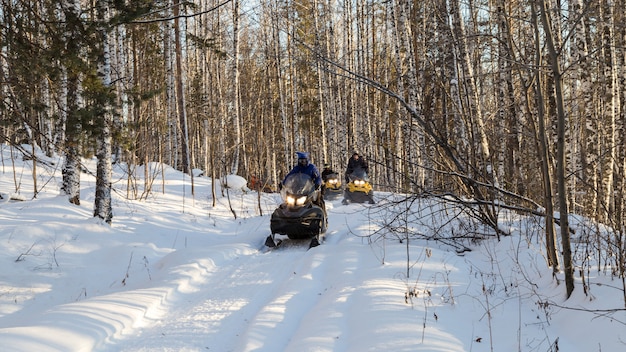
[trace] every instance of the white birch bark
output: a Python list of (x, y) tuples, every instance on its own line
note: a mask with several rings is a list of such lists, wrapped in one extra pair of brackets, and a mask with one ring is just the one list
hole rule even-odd
[(604, 206), (601, 210), (602, 214), (598, 214), (598, 220), (604, 222), (609, 221), (609, 213), (613, 208), (613, 188), (616, 145), (615, 146), (616, 137), (617, 101), (618, 97), (617, 86), (617, 81), (616, 60), (614, 52), (615, 45), (614, 30), (614, 21), (613, 5), (611, 0), (602, 0), (600, 5), (601, 19), (601, 35), (600, 39), (602, 56), (601, 61), (602, 69), (600, 72), (600, 88), (602, 104), (602, 127), (598, 132), (602, 145), (601, 149), (603, 153), (600, 164), (599, 188), (600, 194), (600, 200)]
[[(618, 109), (617, 158), (616, 175), (615, 223), (620, 224), (622, 235), (626, 227), (624, 213), (626, 209), (626, 26), (616, 26), (615, 29), (617, 72), (618, 78)], [(626, 248), (623, 236), (615, 236), (616, 248), (622, 248), (618, 257), (621, 261), (618, 265), (620, 268), (620, 275), (625, 305), (626, 305), (626, 275), (624, 265), (624, 261), (626, 257)], [(626, 14), (622, 11), (615, 11), (615, 24), (622, 24), (626, 22)], [(626, 1), (622, 0), (616, 0), (616, 9), (624, 9), (626, 6)]]
[[(290, 146), (293, 145), (290, 136), (289, 120), (287, 114), (287, 109), (286, 105), (287, 101), (286, 94), (284, 73), (283, 72), (282, 44), (279, 27), (280, 28), (279, 14), (280, 9), (278, 0), (275, 0), (272, 4), (270, 11), (271, 21), (272, 21), (271, 32), (273, 45), (272, 47), (273, 59), (275, 62), (275, 77), (277, 82), (278, 106), (278, 111), (282, 129), (283, 142), (283, 160), (287, 161), (291, 160), (292, 155)], [(278, 183), (280, 177), (276, 177)]]
[(174, 0), (178, 2), (173, 6), (174, 24), (174, 36), (175, 58), (175, 86), (178, 117), (182, 135), (181, 142), (181, 152), (182, 160), (181, 165), (183, 172), (189, 174), (193, 179), (193, 173), (191, 172), (189, 144), (189, 137), (185, 97), (184, 82), (184, 75), (182, 65), (183, 60), (182, 49), (183, 34), (181, 29), (179, 17), (180, 13), (180, 0)]
[[(164, 42), (165, 84), (166, 113), (167, 127), (168, 134), (166, 153), (167, 156), (166, 161), (168, 164), (173, 166), (178, 165), (179, 146), (178, 123), (176, 111), (175, 77), (174, 68), (174, 57), (173, 42), (174, 34), (171, 20), (163, 22)], [(172, 0), (167, 0), (168, 5), (165, 11), (167, 18), (172, 18)]]
[[(545, 221), (545, 234), (547, 259), (548, 263), (553, 269), (553, 273), (559, 272), (559, 261), (557, 251), (557, 242), (554, 224), (554, 218), (553, 183), (551, 161), (548, 144), (550, 139), (546, 130), (546, 114), (544, 93), (543, 72), (536, 70), (530, 75), (534, 77), (535, 86), (537, 117), (537, 126), (536, 130), (538, 142), (538, 153), (543, 184), (543, 204), (546, 212)], [(532, 4), (531, 8), (534, 31), (535, 47), (535, 67), (539, 67), (543, 66), (541, 48), (542, 47), (539, 20), (539, 16), (537, 13), (536, 5)], [(532, 109), (529, 102), (529, 110)]]
[[(394, 142), (391, 142), (396, 146), (395, 153), (397, 160), (396, 169), (399, 175), (397, 187), (399, 191), (406, 191), (408, 186), (407, 182), (403, 179), (407, 172), (407, 165), (406, 148), (407, 144), (404, 132), (407, 128), (406, 121), (399, 116), (395, 116), (392, 123), (395, 128), (393, 135)], [(402, 56), (401, 52), (403, 45), (401, 39), (401, 33), (399, 14), (396, 6), (390, 4), (389, 13), (391, 17), (391, 21), (393, 34), (392, 38), (390, 38), (393, 42), (392, 46), (394, 50), (393, 59), (397, 68), (401, 71), (403, 66), (402, 61)], [(396, 84), (397, 90), (399, 96), (405, 97), (405, 85), (403, 82), (403, 72), (398, 73), (398, 80)], [(403, 110), (401, 105), (398, 101), (396, 109), (398, 112)]]
[[(61, 190), (68, 198), (69, 202), (76, 205), (80, 205), (80, 166), (81, 162), (80, 155), (80, 137), (82, 128), (78, 114), (80, 103), (80, 76), (76, 69), (65, 66), (67, 77), (67, 85), (66, 106), (67, 110), (66, 123), (66, 131), (64, 143), (65, 158), (62, 170), (62, 174), (63, 178)], [(62, 21), (66, 22), (66, 28), (65, 37), (66, 45), (65, 49), (66, 55), (79, 55), (81, 50), (80, 45), (79, 20), (80, 22), (80, 4), (78, 0), (64, 0), (61, 7), (64, 9)]]
[(450, 5), (450, 10), (452, 17), (452, 26), (459, 52), (460, 59), (461, 75), (463, 86), (467, 94), (467, 100), (469, 107), (469, 113), (471, 118), (474, 122), (475, 133), (478, 137), (481, 168), (487, 181), (492, 183), (494, 186), (498, 186), (498, 181), (493, 169), (490, 147), (487, 137), (483, 115), (473, 67), (471, 60), (471, 55), (463, 20), (460, 13), (459, 0), (451, 0)]
[(234, 175), (238, 173), (239, 167), (240, 152), (242, 140), (241, 133), (240, 84), (240, 71), (239, 64), (240, 60), (239, 55), (240, 48), (239, 9), (239, 0), (232, 0), (233, 8), (232, 12), (233, 24), (233, 62), (232, 71), (234, 75), (233, 80), (234, 91), (233, 98), (233, 112), (234, 142), (231, 168), (230, 173)]
[[(327, 162), (329, 160), (328, 155), (326, 121), (326, 116), (327, 110), (325, 106), (326, 104), (326, 97), (330, 95), (327, 88), (322, 61), (318, 59), (316, 60), (318, 84), (317, 90), (319, 102), (319, 112), (320, 128), (322, 148), (321, 149), (323, 162)], [(322, 30), (322, 26), (320, 22), (318, 11), (313, 11), (315, 31), (315, 50), (319, 53), (323, 53), (322, 48), (322, 40), (319, 36), (323, 35)], [(313, 5), (315, 9), (321, 8), (318, 0), (314, 0)]]
[[(99, 218), (110, 224), (113, 216), (111, 199), (112, 149), (111, 127), (113, 122), (111, 106), (108, 106), (108, 99), (105, 99), (102, 107), (103, 115), (95, 118), (99, 126), (98, 131), (96, 155), (97, 159), (96, 182), (96, 186), (94, 210), (94, 216)], [(111, 86), (111, 73), (110, 50), (108, 39), (108, 34), (105, 28), (105, 23), (108, 19), (104, 0), (99, 0), (96, 5), (97, 17), (97, 21), (100, 27), (97, 30), (98, 38), (101, 42), (96, 44), (99, 48), (99, 54), (97, 60), (98, 74), (102, 82), (104, 89), (108, 90)]]
[[(443, 59), (443, 70), (446, 80), (445, 84), (449, 85), (450, 103), (449, 118), (452, 122), (452, 126), (450, 142), (453, 145), (460, 155), (466, 156), (465, 161), (470, 154), (470, 149), (468, 128), (462, 115), (463, 108), (460, 93), (459, 81), (460, 81), (457, 68), (458, 64), (457, 55), (455, 56), (453, 34), (450, 24), (452, 19), (449, 13), (447, 4), (449, 0), (438, 0), (438, 12), (447, 16), (440, 16), (437, 25), (440, 35), (442, 46), (447, 49), (442, 51)], [(470, 168), (467, 163), (463, 166), (466, 171)]]
[[(398, 28), (398, 32), (402, 67), (402, 77), (404, 78), (405, 92), (408, 104), (419, 111), (419, 96), (417, 75), (417, 65), (415, 55), (416, 51), (413, 44), (413, 38), (415, 34), (412, 31), (412, 26), (409, 20), (411, 12), (411, 2), (406, 0), (398, 0), (396, 8)], [(425, 143), (425, 139), (423, 131), (417, 124), (408, 123), (404, 135), (408, 165), (408, 172), (413, 178), (411, 185), (413, 191), (417, 192), (425, 187), (425, 179), (423, 150)], [(410, 119), (409, 115), (406, 119)]]
[(569, 213), (569, 208), (566, 187), (566, 173), (565, 148), (566, 122), (564, 102), (562, 72), (560, 64), (560, 58), (557, 51), (555, 40), (553, 33), (552, 23), (546, 2), (548, 0), (540, 0), (541, 12), (541, 21), (543, 25), (550, 63), (551, 72), (554, 79), (554, 94), (557, 116), (557, 151), (556, 160), (557, 166), (556, 170), (558, 198), (560, 218), (560, 231), (562, 244), (563, 262), (563, 268), (565, 276), (566, 290), (566, 294), (569, 299), (574, 289), (574, 272), (570, 240)]
[[(577, 63), (576, 76), (573, 86), (573, 95), (580, 97), (576, 102), (572, 110), (572, 119), (579, 122), (581, 131), (580, 156), (577, 162), (581, 164), (579, 178), (583, 187), (596, 184), (597, 159), (599, 154), (599, 145), (596, 140), (597, 120), (590, 117), (590, 113), (593, 109), (593, 84), (587, 39), (587, 15), (583, 13), (583, 5), (582, 0), (573, 0), (570, 5), (573, 23), (574, 34), (571, 54), (573, 62)], [(597, 192), (589, 189), (581, 201), (582, 206), (590, 210), (594, 213), (597, 206)]]

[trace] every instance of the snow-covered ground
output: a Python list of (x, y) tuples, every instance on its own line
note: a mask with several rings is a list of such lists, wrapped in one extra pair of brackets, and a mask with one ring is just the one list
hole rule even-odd
[[(269, 232), (269, 215), (280, 202), (279, 194), (259, 194), (234, 187), (227, 194), (218, 189), (214, 208), (210, 178), (195, 177), (193, 196), (190, 178), (172, 169), (153, 166), (152, 192), (144, 193), (143, 171), (136, 171), (131, 188), (122, 168), (114, 168), (114, 215), (111, 227), (92, 218), (95, 165), (91, 159), (84, 164), (94, 173), (82, 175), (81, 206), (70, 205), (59, 193), (60, 161), (53, 159), (37, 166), (37, 197), (33, 199), (32, 161), (23, 161), (20, 154), (3, 145), (0, 175), (0, 293), (0, 351), (439, 351), (621, 351), (626, 349), (626, 315), (621, 283), (602, 274), (590, 273), (590, 293), (586, 296), (579, 281), (573, 296), (566, 301), (564, 283), (557, 284), (543, 258), (542, 231), (526, 218), (504, 213), (502, 223), (514, 235), (475, 243), (461, 256), (449, 246), (423, 240), (399, 241), (397, 236), (381, 228), (391, 218), (389, 194), (376, 193), (377, 205), (341, 205), (341, 199), (328, 202), (329, 228), (323, 245), (308, 250), (308, 240), (269, 251), (262, 245)], [(442, 205), (430, 199), (414, 204), (414, 217), (407, 220), (408, 227), (427, 236), (435, 232), (462, 231), (463, 216), (452, 220), (452, 207), (443, 218)]]

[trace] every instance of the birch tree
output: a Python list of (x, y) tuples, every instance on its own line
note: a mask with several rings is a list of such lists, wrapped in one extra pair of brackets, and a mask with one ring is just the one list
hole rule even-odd
[(601, 215), (597, 216), (597, 221), (608, 222), (608, 213), (613, 209), (613, 188), (616, 145), (615, 146), (618, 98), (617, 83), (617, 68), (614, 50), (615, 46), (613, 2), (609, 0), (601, 0), (599, 8), (601, 25), (599, 38), (601, 53), (600, 63), (601, 67), (599, 81), (600, 85), (601, 121), (601, 127), (597, 132), (602, 152), (598, 189), (600, 193), (600, 201), (603, 206)]
[(287, 94), (285, 84), (286, 80), (284, 76), (283, 63), (283, 55), (281, 34), (280, 9), (278, 0), (272, 1), (269, 15), (272, 23), (271, 30), (271, 47), (270, 51), (273, 62), (275, 80), (276, 84), (275, 90), (278, 97), (278, 112), (282, 129), (282, 136), (284, 140), (283, 145), (282, 159), (286, 161), (290, 160), (293, 150), (289, 130), (290, 123), (287, 114)]
[[(165, 159), (169, 165), (178, 165), (179, 161), (179, 148), (181, 145), (177, 126), (178, 126), (176, 98), (174, 47), (174, 30), (172, 21), (164, 21), (162, 26), (163, 28), (163, 50), (164, 58), (165, 92), (166, 115), (167, 129), (167, 144), (166, 153), (167, 157)], [(166, 18), (173, 17), (172, 0), (167, 0), (166, 3), (168, 5), (165, 11)]]
[[(459, 6), (459, 0), (452, 0), (450, 3), (450, 11), (452, 18), (452, 28), (455, 40), (459, 51), (460, 81), (467, 96), (468, 111), (466, 112), (471, 120), (475, 135), (476, 135), (480, 157), (478, 161), (480, 165), (480, 172), (484, 174), (473, 175), (476, 177), (484, 177), (486, 181), (498, 186), (498, 181), (493, 169), (490, 147), (486, 132), (486, 127), (483, 118), (483, 114), (477, 86), (467, 37), (464, 22), (461, 16), (461, 10)], [(481, 198), (487, 195), (475, 194)]]
[[(585, 9), (581, 0), (573, 0), (570, 6), (573, 15), (571, 26), (574, 33), (572, 40), (572, 59), (576, 64), (576, 80), (573, 86), (573, 94), (579, 97), (572, 111), (574, 120), (578, 121), (581, 129), (580, 157), (578, 161), (580, 165), (580, 179), (583, 186), (596, 184), (596, 178), (597, 162), (596, 157), (599, 153), (595, 150), (598, 145), (595, 140), (597, 128), (597, 120), (590, 116), (593, 109), (593, 85), (591, 59), (589, 55), (588, 26), (589, 15)], [(597, 205), (597, 192), (588, 189), (580, 201), (584, 207), (595, 213)]]
[[(617, 25), (626, 23), (626, 16), (623, 11), (618, 10), (614, 12), (615, 17), (614, 21), (615, 27), (615, 46), (617, 66), (618, 85), (617, 89), (618, 113), (617, 153), (616, 182), (614, 222), (616, 228), (620, 229), (615, 236), (616, 248), (620, 249), (617, 256), (620, 270), (619, 273), (624, 294), (624, 303), (626, 307), (626, 264), (626, 223), (624, 216), (626, 205), (626, 26)], [(622, 9), (626, 7), (626, 1), (619, 0), (615, 2), (615, 9)]]
[(496, 88), (497, 96), (498, 121), (501, 125), (498, 135), (499, 140), (498, 167), (497, 179), (505, 180), (509, 189), (524, 195), (526, 188), (524, 181), (524, 172), (521, 166), (521, 140), (520, 131), (522, 123), (516, 102), (513, 72), (514, 57), (512, 45), (513, 41), (510, 26), (510, 9), (515, 7), (515, 4), (504, 0), (498, 0), (496, 7), (496, 20), (498, 31), (498, 44), (497, 48), (498, 72)]
[(557, 108), (557, 154), (556, 159), (557, 167), (556, 174), (557, 180), (558, 200), (560, 216), (559, 221), (563, 255), (563, 269), (565, 274), (566, 292), (567, 297), (570, 297), (574, 289), (574, 277), (570, 238), (568, 198), (566, 188), (566, 176), (565, 153), (566, 143), (565, 139), (566, 119), (564, 105), (562, 79), (562, 72), (560, 62), (559, 51), (555, 45), (552, 23), (546, 0), (540, 0), (540, 15), (550, 60), (550, 66), (555, 86), (554, 95)]
[(181, 3), (179, 0), (175, 0), (176, 2), (173, 7), (174, 25), (175, 66), (175, 77), (176, 103), (179, 122), (182, 137), (181, 140), (181, 154), (182, 160), (181, 167), (183, 172), (193, 176), (191, 171), (189, 149), (189, 135), (187, 119), (187, 113), (186, 109), (183, 70), (182, 65), (183, 61), (182, 52), (182, 38), (180, 20), (180, 7)]
[(239, 169), (240, 154), (242, 141), (241, 120), (241, 110), (240, 105), (241, 101), (240, 82), (240, 60), (239, 55), (240, 45), (239, 38), (240, 34), (239, 21), (240, 19), (239, 0), (233, 0), (232, 3), (233, 44), (232, 65), (233, 82), (232, 111), (232, 123), (234, 136), (233, 147), (232, 162), (230, 170), (230, 174), (237, 174)]
[(441, 72), (441, 78), (444, 91), (441, 93), (441, 99), (443, 123), (445, 134), (454, 148), (460, 155), (465, 156), (462, 167), (463, 170), (468, 170), (470, 166), (468, 157), (471, 153), (471, 146), (469, 140), (468, 124), (464, 118), (461, 94), (459, 74), (457, 69), (458, 61), (455, 49), (453, 32), (450, 24), (451, 18), (447, 4), (448, 0), (437, 0), (437, 13), (442, 14), (437, 17), (436, 29), (438, 33), (437, 44), (443, 45), (438, 57), (437, 66)]
[(83, 36), (82, 22), (80, 18), (81, 8), (78, 0), (63, 0), (60, 4), (63, 17), (62, 21), (66, 24), (65, 33), (63, 61), (66, 89), (64, 118), (65, 122), (64, 163), (62, 170), (63, 179), (61, 190), (68, 198), (69, 202), (76, 205), (80, 205), (80, 168), (81, 164), (80, 151), (80, 138), (82, 130), (82, 124), (79, 110), (81, 101), (80, 94), (80, 71), (81, 61), (80, 54), (82, 50), (81, 40)]
[[(412, 26), (409, 20), (411, 12), (411, 2), (400, 0), (395, 3), (394, 10), (396, 29), (395, 27), (396, 42), (399, 47), (395, 50), (398, 56), (399, 68), (399, 82), (398, 86), (400, 94), (405, 95), (408, 104), (418, 109), (418, 92), (417, 73), (414, 43), (414, 35), (412, 30)], [(421, 129), (416, 128), (409, 123), (402, 123), (403, 138), (405, 150), (402, 151), (403, 158), (407, 163), (405, 173), (413, 178), (411, 183), (414, 188), (413, 192), (424, 188), (425, 182), (425, 175), (423, 166), (424, 160), (422, 156), (423, 144), (424, 138)]]
[(112, 159), (112, 142), (111, 129), (113, 122), (110, 99), (111, 77), (111, 67), (110, 54), (106, 13), (107, 9), (103, 0), (99, 0), (96, 4), (97, 19), (98, 27), (96, 31), (98, 42), (96, 46), (97, 74), (101, 81), (102, 97), (97, 101), (98, 108), (96, 111), (102, 115), (94, 117), (96, 125), (97, 140), (96, 154), (97, 160), (96, 183), (96, 189), (94, 211), (94, 216), (103, 220), (107, 223), (111, 223), (112, 217), (111, 189)]
[[(539, 16), (537, 12), (537, 7), (534, 2), (531, 7), (535, 44), (535, 58), (534, 65), (535, 69), (528, 76), (527, 82), (534, 81), (533, 87), (536, 104), (536, 116), (537, 124), (532, 126), (537, 140), (537, 154), (540, 165), (541, 174), (543, 183), (543, 192), (542, 203), (545, 209), (545, 232), (547, 260), (549, 266), (551, 266), (555, 275), (559, 270), (559, 261), (557, 251), (557, 243), (554, 222), (553, 177), (551, 155), (549, 151), (549, 141), (548, 132), (546, 126), (546, 115), (544, 91), (544, 82), (543, 75), (539, 68), (543, 66), (541, 46), (542, 48), (539, 20)], [(528, 113), (532, 115), (531, 97), (527, 97), (527, 101)], [(530, 83), (525, 83), (526, 91), (530, 90)]]

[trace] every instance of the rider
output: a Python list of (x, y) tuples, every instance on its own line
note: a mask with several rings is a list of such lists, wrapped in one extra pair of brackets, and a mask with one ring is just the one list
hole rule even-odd
[(322, 184), (322, 179), (320, 174), (318, 170), (315, 165), (309, 162), (309, 154), (305, 152), (297, 152), (298, 160), (297, 164), (293, 167), (291, 171), (287, 174), (281, 183), (281, 187), (290, 175), (298, 173), (302, 173), (306, 174), (310, 176), (315, 186), (315, 190), (319, 190), (317, 199), (313, 199), (313, 203), (321, 207), (325, 211), (325, 205), (322, 192), (320, 189)]
[(364, 170), (366, 174), (367, 173), (369, 168), (367, 161), (362, 157), (359, 155), (357, 151), (354, 151), (351, 157), (348, 161), (348, 165), (347, 166), (345, 175), (346, 183), (349, 183), (349, 175), (353, 173), (355, 169), (359, 169), (360, 168)]
[(321, 174), (322, 180), (324, 182), (326, 182), (328, 178), (328, 176), (335, 173), (332, 169), (328, 163), (324, 164), (324, 168)]

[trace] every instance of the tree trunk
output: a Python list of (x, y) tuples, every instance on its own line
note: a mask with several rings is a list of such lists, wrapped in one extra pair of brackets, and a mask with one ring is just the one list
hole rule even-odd
[(234, 88), (233, 97), (233, 124), (234, 130), (233, 153), (230, 173), (234, 175), (238, 173), (239, 167), (240, 153), (242, 140), (241, 136), (241, 132), (240, 85), (240, 80), (239, 53), (240, 49), (239, 40), (240, 33), (239, 28), (239, 0), (233, 0), (233, 52), (233, 72), (234, 76), (233, 83)]
[(566, 122), (565, 112), (563, 98), (562, 73), (559, 61), (559, 55), (554, 40), (552, 29), (552, 25), (547, 8), (546, 0), (541, 0), (541, 20), (543, 25), (548, 52), (550, 60), (550, 66), (554, 81), (555, 89), (554, 93), (557, 109), (557, 157), (556, 155), (557, 169), (556, 173), (560, 218), (560, 231), (562, 244), (563, 258), (563, 267), (565, 275), (566, 291), (567, 298), (570, 297), (574, 289), (574, 278), (569, 229), (569, 219), (566, 180), (565, 150), (566, 144), (565, 136)]
[(183, 80), (182, 63), (183, 59), (182, 54), (181, 37), (179, 20), (180, 12), (180, 0), (175, 0), (176, 2), (173, 8), (174, 22), (174, 34), (175, 56), (175, 63), (176, 67), (175, 74), (175, 83), (177, 102), (177, 107), (179, 123), (181, 130), (181, 153), (182, 161), (181, 168), (183, 172), (193, 176), (191, 172), (189, 153), (189, 139), (185, 101)]
[[(458, 64), (457, 55), (455, 55), (454, 38), (453, 32), (450, 24), (452, 19), (450, 15), (445, 16), (441, 16), (436, 28), (440, 33), (440, 41), (445, 50), (442, 50), (440, 59), (446, 86), (449, 90), (449, 103), (444, 106), (445, 126), (450, 126), (450, 131), (446, 131), (446, 135), (448, 135), (451, 142), (459, 155), (465, 156), (462, 170), (469, 170), (469, 156), (471, 148), (468, 128), (470, 128), (462, 115), (463, 109), (461, 97), (459, 72), (457, 68)], [(447, 4), (448, 0), (438, 0), (438, 12), (448, 14)]]
[[(469, 107), (469, 118), (474, 121), (473, 126), (476, 130), (476, 134), (478, 137), (478, 147), (481, 157), (478, 163), (483, 175), (473, 175), (479, 179), (483, 176), (486, 181), (494, 185), (498, 186), (498, 181), (495, 173), (494, 173), (489, 143), (486, 132), (479, 95), (473, 68), (463, 21), (460, 11), (459, 0), (453, 0), (451, 3), (452, 26), (459, 52), (461, 73), (462, 85), (467, 93), (467, 99)], [(484, 199), (488, 199), (485, 194), (475, 194), (474, 196)]]
[(599, 81), (600, 85), (600, 99), (602, 103), (601, 120), (601, 128), (597, 131), (603, 153), (599, 167), (600, 172), (598, 189), (600, 193), (599, 199), (603, 205), (596, 219), (601, 222), (609, 222), (610, 214), (614, 208), (613, 203), (614, 173), (616, 153), (615, 136), (618, 104), (617, 75), (616, 61), (614, 51), (615, 45), (613, 15), (613, 2), (608, 0), (602, 0), (599, 7), (601, 14), (601, 34), (599, 38), (602, 55)]
[(574, 30), (571, 58), (578, 63), (575, 73), (576, 77), (573, 87), (575, 95), (580, 97), (572, 112), (572, 119), (579, 123), (581, 138), (578, 163), (580, 163), (580, 171), (579, 176), (572, 179), (580, 179), (580, 185), (586, 189), (580, 201), (581, 207), (594, 213), (597, 206), (597, 191), (587, 185), (596, 185), (597, 160), (599, 156), (599, 144), (595, 141), (598, 121), (589, 114), (593, 109), (593, 83), (587, 39), (588, 30), (587, 26), (588, 16), (583, 10), (582, 0), (574, 0), (571, 4), (571, 11), (574, 15), (571, 24)]
[(96, 116), (94, 120), (99, 124), (98, 129), (97, 147), (96, 154), (97, 159), (96, 182), (96, 188), (94, 210), (94, 217), (98, 217), (110, 225), (112, 217), (111, 186), (111, 180), (112, 168), (111, 163), (112, 151), (111, 138), (112, 115), (108, 101), (108, 96), (111, 83), (111, 69), (108, 36), (105, 27), (105, 5), (102, 0), (99, 0), (97, 4), (97, 20), (100, 24), (98, 31), (100, 43), (99, 44), (99, 54), (97, 59), (98, 73), (104, 89), (102, 103), (98, 110), (103, 111), (103, 116)]
[[(165, 96), (166, 114), (165, 119), (167, 123), (167, 135), (166, 154), (167, 156), (166, 161), (168, 165), (175, 167), (178, 165), (179, 145), (178, 140), (179, 140), (177, 112), (176, 87), (175, 61), (175, 57), (173, 47), (173, 41), (174, 33), (173, 26), (171, 21), (165, 21), (163, 24), (163, 50), (165, 78)], [(171, 5), (172, 0), (167, 0), (168, 7), (165, 11), (166, 17), (172, 17), (173, 13)]]
[[(545, 125), (546, 117), (542, 74), (539, 69), (535, 69), (533, 74), (535, 83), (535, 94), (536, 98), (538, 127), (536, 132), (538, 144), (538, 160), (540, 160), (540, 165), (544, 191), (543, 204), (546, 210), (545, 219), (545, 227), (546, 249), (548, 261), (548, 265), (552, 267), (554, 276), (559, 270), (558, 252), (556, 244), (556, 235), (554, 225), (554, 214), (551, 166), (551, 159), (548, 146), (549, 141)], [(533, 21), (535, 32), (535, 47), (536, 51), (535, 62), (535, 67), (542, 67), (541, 41), (541, 36), (539, 29), (538, 17), (536, 12), (535, 3), (531, 7)], [(527, 100), (530, 113), (530, 107), (529, 98)]]
[[(80, 205), (80, 174), (81, 170), (80, 147), (80, 138), (82, 131), (82, 125), (79, 113), (79, 103), (80, 99), (79, 86), (80, 75), (76, 68), (68, 64), (65, 67), (65, 72), (67, 76), (66, 93), (66, 109), (65, 116), (66, 120), (65, 145), (65, 158), (62, 173), (63, 178), (61, 190), (67, 196), (70, 204)], [(66, 35), (65, 59), (70, 61), (75, 59), (75, 55), (79, 55), (81, 49), (80, 38), (80, 5), (77, 0), (67, 0), (64, 7), (65, 11)]]
[[(401, 66), (400, 83), (408, 104), (418, 110), (418, 90), (416, 61), (415, 49), (413, 43), (414, 35), (412, 31), (412, 26), (410, 21), (411, 5), (411, 1), (398, 1), (395, 6), (396, 22), (396, 32), (399, 57)], [(409, 186), (412, 192), (416, 192), (423, 189), (425, 184), (424, 162), (422, 154), (424, 147), (424, 137), (422, 129), (416, 126), (404, 122), (403, 136), (407, 166), (406, 173), (411, 179)], [(405, 121), (411, 119), (407, 117)]]

